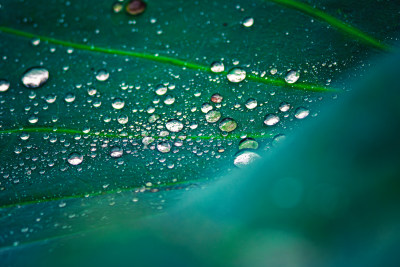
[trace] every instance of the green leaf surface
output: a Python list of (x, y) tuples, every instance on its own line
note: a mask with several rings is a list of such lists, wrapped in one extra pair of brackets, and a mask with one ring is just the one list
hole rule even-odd
[[(148, 1), (146, 12), (137, 16), (113, 12), (113, 1), (54, 1), (0, 1), (0, 79), (10, 82), (9, 90), (0, 93), (0, 174), (1, 245), (6, 249), (22, 244), (35, 244), (61, 239), (110, 224), (109, 218), (130, 214), (137, 219), (154, 214), (178, 203), (185, 191), (196, 191), (238, 168), (233, 164), (242, 139), (253, 138), (258, 144), (257, 154), (274, 150), (279, 139), (297, 131), (305, 121), (317, 118), (322, 107), (351, 90), (349, 80), (362, 77), (369, 66), (370, 59), (390, 50), (398, 33), (399, 13), (387, 11), (400, 9), (389, 0), (383, 5), (371, 0), (361, 6), (343, 1), (304, 2), (286, 1)], [(38, 89), (26, 88), (21, 80), (27, 69), (41, 66), (49, 71), (49, 80)], [(223, 115), (216, 123), (207, 122), (202, 108), (206, 102)], [(246, 80), (234, 84), (226, 78), (232, 67), (246, 70)], [(219, 130), (219, 123), (225, 118), (232, 118), (238, 125), (234, 131), (227, 133)], [(178, 132), (168, 131), (165, 124), (172, 119), (180, 121), (184, 128)], [(299, 81), (290, 84), (284, 80), (290, 70), (300, 73)], [(67, 162), (73, 152), (83, 156), (82, 164), (74, 166)], [(277, 124), (268, 126), (263, 122), (269, 113), (280, 117)], [(212, 62), (222, 62), (226, 69), (219, 73), (211, 72)], [(161, 141), (172, 146), (168, 153), (161, 153), (157, 146)], [(115, 146), (123, 150), (122, 157), (114, 158), (110, 154)], [(102, 69), (110, 76), (104, 82), (95, 77)], [(221, 103), (213, 103), (210, 98), (216, 93), (224, 97)], [(163, 96), (155, 92), (159, 85), (169, 88)], [(245, 106), (251, 98), (257, 101), (257, 107), (251, 109)], [(123, 108), (117, 109), (112, 106), (117, 98), (124, 102)], [(303, 109), (310, 114), (302, 120), (295, 116)], [(254, 25), (246, 27), (242, 24), (248, 18), (254, 18)], [(282, 103), (289, 103), (289, 110), (281, 111)], [(145, 136), (154, 139), (152, 143), (144, 145)], [(376, 17), (375, 21), (366, 19), (372, 14)]]

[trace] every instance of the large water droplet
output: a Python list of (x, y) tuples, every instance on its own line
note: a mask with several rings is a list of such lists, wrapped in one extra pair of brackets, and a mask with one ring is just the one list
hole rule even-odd
[(231, 118), (225, 118), (220, 122), (219, 126), (220, 130), (227, 132), (230, 132), (236, 129), (237, 125), (236, 121)]
[(215, 61), (217, 62), (213, 62), (211, 65), (211, 71), (215, 73), (219, 73), (224, 71), (225, 70), (224, 65), (222, 62)]
[(170, 143), (169, 143), (165, 141), (161, 141), (163, 142), (159, 142), (157, 145), (157, 149), (159, 152), (166, 153), (170, 151), (171, 150), (171, 146)]
[(242, 25), (245, 27), (251, 27), (254, 23), (254, 19), (252, 17), (248, 17), (246, 18), (242, 21)]
[(245, 106), (247, 107), (245, 108), (252, 109), (253, 109), (257, 107), (257, 100), (256, 100), (252, 98), (251, 98), (247, 100)]
[(285, 81), (290, 84), (292, 84), (298, 81), (299, 77), (300, 77), (300, 73), (294, 70), (290, 70), (286, 75), (285, 77)]
[(296, 109), (295, 113), (295, 117), (298, 119), (302, 119), (306, 118), (309, 114), (309, 110), (303, 107), (300, 107)]
[(0, 92), (4, 92), (8, 90), (10, 86), (10, 82), (6, 80), (2, 79), (1, 81), (0, 79)]
[(287, 112), (290, 108), (290, 104), (286, 103), (287, 102), (282, 102), (279, 107), (279, 110), (282, 112)]
[(157, 86), (155, 90), (155, 92), (156, 94), (162, 96), (160, 95), (164, 95), (167, 91), (168, 90), (167, 86), (165, 86), (162, 84), (161, 84)]
[(183, 123), (175, 119), (173, 119), (169, 120), (166, 124), (166, 127), (169, 131), (174, 132), (178, 132), (182, 130), (184, 125), (183, 124)]
[(230, 70), (227, 75), (227, 79), (231, 82), (236, 83), (238, 83), (242, 81), (246, 78), (246, 71), (242, 69), (238, 68), (234, 68)]
[(236, 166), (240, 168), (245, 167), (250, 164), (261, 158), (258, 154), (252, 151), (244, 150), (243, 151), (239, 151), (235, 156), (234, 163)]
[(266, 116), (264, 120), (264, 124), (266, 124), (268, 126), (272, 126), (278, 123), (280, 120), (278, 116), (274, 114), (270, 114), (266, 115)]
[(214, 123), (218, 121), (219, 120), (221, 116), (221, 112), (219, 111), (212, 110), (210, 111), (205, 115), (206, 119), (206, 121), (210, 123)]
[(129, 120), (128, 116), (124, 114), (122, 114), (118, 116), (117, 120), (119, 124), (126, 124)]
[(165, 104), (168, 105), (172, 105), (175, 101), (175, 97), (170, 95), (168, 95), (164, 101)]
[(37, 88), (43, 85), (47, 81), (49, 77), (49, 73), (47, 69), (38, 67), (34, 67), (29, 69), (23, 74), (22, 81), (22, 83), (28, 88)]
[(123, 149), (118, 146), (115, 146), (111, 148), (110, 151), (110, 156), (114, 158), (118, 158), (122, 156), (123, 154)]
[(72, 103), (75, 99), (75, 95), (72, 93), (67, 93), (64, 99), (67, 103)]
[(81, 164), (83, 160), (83, 156), (79, 153), (76, 152), (72, 153), (68, 156), (68, 163), (72, 165), (77, 165)]
[(96, 74), (96, 79), (99, 81), (106, 81), (109, 77), (109, 72), (103, 69), (99, 70)]
[(220, 94), (216, 93), (217, 94), (213, 94), (211, 98), (211, 101), (214, 103), (221, 103), (223, 99), (223, 98)]
[(125, 104), (125, 103), (122, 99), (118, 98), (115, 98), (112, 103), (112, 106), (113, 108), (118, 110), (123, 108)]
[(208, 103), (203, 103), (201, 109), (202, 112), (205, 113), (206, 113), (213, 109), (213, 107)]
[(258, 146), (258, 142), (255, 139), (251, 138), (246, 138), (242, 140), (241, 140), (239, 144), (239, 150), (246, 149), (257, 149), (259, 145)]

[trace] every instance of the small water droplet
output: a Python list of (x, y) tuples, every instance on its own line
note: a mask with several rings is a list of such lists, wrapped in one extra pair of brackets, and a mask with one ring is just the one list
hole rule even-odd
[(123, 8), (123, 4), (119, 2), (117, 2), (113, 4), (112, 8), (114, 13), (119, 13), (121, 12)]
[(148, 137), (144, 137), (142, 140), (142, 143), (146, 146), (150, 144), (156, 140), (152, 137), (150, 136), (146, 136)]
[(23, 74), (22, 81), (22, 83), (28, 88), (37, 88), (41, 86), (45, 83), (46, 83), (49, 77), (49, 73), (47, 69), (38, 67), (34, 67), (29, 69)]
[(286, 75), (285, 77), (285, 81), (290, 84), (292, 84), (298, 81), (299, 77), (300, 77), (300, 73), (294, 70), (290, 70)]
[(286, 102), (282, 102), (279, 107), (279, 110), (282, 112), (287, 112), (290, 108), (290, 104), (289, 104)]
[(50, 94), (45, 97), (45, 101), (50, 104), (55, 102), (57, 97), (55, 94)]
[(296, 109), (295, 113), (295, 117), (298, 119), (302, 119), (306, 118), (309, 114), (309, 110), (303, 107), (300, 107)]
[(205, 113), (206, 113), (213, 109), (213, 107), (208, 103), (203, 103), (201, 109), (202, 112)]
[(122, 114), (118, 116), (117, 120), (119, 124), (125, 124), (127, 123), (129, 119), (127, 115), (123, 114)]
[(242, 22), (242, 25), (245, 27), (249, 27), (253, 26), (254, 22), (254, 18), (250, 17), (245, 18)]
[(221, 112), (219, 111), (212, 110), (210, 111), (205, 115), (206, 119), (206, 121), (210, 123), (214, 123), (218, 121), (221, 117)]
[(277, 115), (273, 114), (270, 114), (266, 115), (266, 116), (264, 120), (264, 124), (266, 124), (268, 126), (272, 126), (276, 124), (280, 121), (280, 119)]
[(168, 142), (162, 141), (163, 142), (159, 142), (157, 145), (157, 149), (158, 151), (163, 153), (167, 153), (171, 150), (171, 146)]
[(111, 148), (110, 151), (110, 156), (114, 158), (118, 158), (122, 156), (123, 154), (123, 149), (118, 146), (115, 146)]
[(155, 90), (155, 92), (156, 94), (162, 96), (160, 95), (164, 95), (167, 92), (168, 88), (162, 84), (161, 84), (157, 86)]
[(174, 97), (170, 95), (168, 95), (164, 101), (165, 104), (168, 105), (172, 105), (175, 101), (175, 97)]
[(72, 153), (68, 156), (68, 163), (72, 165), (77, 165), (81, 164), (83, 160), (83, 156), (79, 153), (76, 152)]
[(230, 132), (236, 129), (237, 128), (237, 124), (236, 121), (231, 118), (225, 118), (220, 122), (219, 126), (220, 130), (227, 132)]
[(29, 133), (23, 132), (23, 134), (22, 132), (20, 136), (21, 140), (28, 140), (30, 136)]
[(213, 62), (211, 65), (211, 71), (215, 73), (219, 73), (224, 71), (225, 69), (224, 64), (222, 62), (216, 61), (217, 62)]
[(245, 108), (252, 109), (253, 109), (257, 107), (257, 100), (256, 100), (252, 98), (251, 98), (247, 100), (245, 106), (247, 107)]
[(211, 101), (214, 103), (221, 103), (223, 99), (223, 98), (220, 94), (216, 93), (217, 94), (213, 94), (211, 98)]
[(6, 92), (9, 88), (10, 86), (10, 82), (6, 80), (2, 79), (1, 81), (0, 79), (0, 92)]
[(33, 46), (38, 46), (40, 43), (40, 39), (38, 38), (34, 38), (34, 40), (33, 38), (31, 42)]
[(239, 151), (235, 156), (234, 163), (237, 167), (242, 168), (247, 166), (252, 163), (261, 158), (258, 154), (252, 151), (244, 150), (243, 151)]
[(242, 69), (238, 68), (234, 68), (230, 70), (227, 75), (227, 79), (231, 82), (236, 83), (238, 83), (242, 81), (246, 78), (246, 71)]
[(178, 132), (182, 130), (184, 125), (183, 124), (183, 123), (178, 120), (174, 119), (169, 120), (166, 124), (166, 127), (169, 131), (174, 132)]
[(97, 93), (97, 89), (95, 88), (89, 88), (87, 91), (87, 92), (89, 96), (93, 96)]
[(112, 103), (112, 106), (113, 108), (118, 110), (123, 108), (125, 104), (125, 103), (122, 99), (118, 98), (115, 98)]
[(30, 116), (32, 117), (29, 117), (28, 121), (32, 124), (34, 124), (38, 122), (38, 117), (34, 115)]
[(99, 81), (106, 81), (109, 77), (109, 72), (103, 69), (99, 70), (96, 74), (96, 79)]
[(70, 103), (74, 102), (75, 98), (75, 95), (72, 93), (67, 93), (64, 99), (67, 103)]

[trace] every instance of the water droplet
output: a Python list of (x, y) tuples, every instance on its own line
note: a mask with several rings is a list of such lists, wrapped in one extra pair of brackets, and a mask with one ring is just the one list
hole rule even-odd
[(144, 137), (142, 140), (142, 143), (146, 146), (150, 144), (156, 140), (152, 137), (150, 136), (146, 136), (148, 137)]
[(274, 114), (270, 114), (266, 115), (266, 116), (264, 120), (264, 124), (266, 124), (268, 126), (272, 126), (278, 123), (280, 120), (278, 116)]
[(124, 4), (117, 2), (113, 4), (112, 8), (114, 13), (118, 13), (122, 11), (123, 7), (123, 5)]
[(279, 107), (279, 110), (282, 112), (287, 112), (290, 108), (290, 104), (289, 104), (286, 102), (282, 102)]
[(29, 133), (23, 132), (23, 134), (22, 132), (20, 136), (21, 140), (28, 140), (30, 136)]
[(157, 86), (155, 92), (156, 94), (162, 96), (160, 95), (164, 95), (167, 92), (168, 88), (162, 84), (161, 84)]
[(122, 156), (123, 154), (123, 148), (122, 150), (119, 146), (115, 146), (111, 148), (110, 151), (110, 156), (114, 158), (118, 158)]
[(93, 96), (97, 93), (97, 89), (93, 88), (89, 88), (87, 91), (87, 92), (89, 96)]
[(272, 75), (275, 75), (277, 73), (277, 69), (276, 68), (272, 68), (270, 71), (271, 76)]
[(236, 121), (231, 118), (225, 118), (220, 122), (219, 126), (220, 130), (227, 132), (230, 132), (236, 129), (237, 128), (237, 124)]
[(22, 81), (22, 83), (28, 88), (37, 88), (41, 86), (45, 83), (46, 83), (49, 77), (49, 73), (47, 69), (38, 67), (34, 67), (29, 69), (23, 74)]
[(138, 0), (131, 0), (126, 6), (126, 12), (131, 15), (138, 15), (144, 12), (146, 8), (146, 4), (144, 1)]
[(295, 113), (295, 117), (298, 119), (302, 119), (306, 118), (309, 114), (309, 110), (303, 107), (300, 107), (296, 109)]
[(118, 116), (117, 120), (119, 124), (125, 124), (127, 123), (129, 119), (127, 115), (122, 114)]
[(163, 142), (159, 142), (157, 145), (157, 149), (159, 152), (166, 153), (170, 151), (171, 150), (171, 146), (168, 142), (162, 141)]
[(182, 130), (184, 125), (183, 124), (183, 123), (178, 120), (174, 119), (169, 120), (166, 124), (166, 127), (169, 131), (174, 132), (178, 132)]
[(275, 136), (272, 141), (272, 145), (275, 146), (276, 146), (283, 142), (286, 138), (286, 136), (282, 134), (279, 134)]
[(299, 77), (300, 77), (300, 73), (294, 70), (290, 70), (286, 75), (285, 77), (285, 81), (290, 84), (292, 84), (298, 81)]
[(83, 156), (79, 153), (76, 152), (72, 153), (68, 156), (68, 163), (72, 165), (77, 165), (81, 164), (83, 160)]
[(205, 115), (206, 119), (206, 121), (210, 123), (214, 123), (218, 121), (221, 117), (221, 112), (219, 111), (212, 110), (210, 111)]
[(57, 97), (55, 94), (50, 94), (45, 97), (45, 101), (50, 104), (55, 102)]
[(118, 98), (115, 98), (112, 103), (112, 106), (113, 108), (118, 110), (123, 108), (125, 104), (125, 103), (122, 99)]
[(242, 69), (238, 68), (234, 68), (230, 70), (227, 75), (227, 79), (231, 82), (236, 83), (238, 83), (242, 81), (246, 78), (246, 71)]
[(242, 140), (241, 140), (239, 144), (239, 150), (246, 149), (257, 149), (259, 145), (257, 141), (255, 139), (251, 138), (246, 138)]
[(220, 94), (216, 93), (218, 94), (213, 94), (211, 98), (211, 101), (214, 103), (221, 103), (223, 99), (223, 98)]
[(208, 103), (203, 103), (201, 109), (202, 112), (205, 113), (206, 113), (213, 109), (213, 107)]
[(235, 156), (234, 163), (237, 167), (242, 168), (247, 166), (252, 163), (261, 158), (258, 154), (252, 151), (244, 150), (243, 151), (239, 151)]
[(75, 99), (75, 95), (72, 93), (67, 93), (64, 99), (67, 103), (72, 103)]
[(1, 81), (0, 79), (0, 92), (6, 92), (9, 88), (10, 86), (10, 82), (6, 80), (2, 79)]
[(216, 61), (217, 62), (213, 62), (211, 65), (211, 71), (215, 73), (219, 73), (224, 71), (225, 69), (224, 64), (222, 62)]
[(256, 100), (252, 98), (251, 98), (247, 100), (245, 106), (247, 107), (245, 108), (252, 109), (253, 109), (257, 107), (257, 100)]
[(29, 117), (28, 121), (32, 124), (34, 124), (38, 122), (38, 117), (34, 115), (30, 116), (32, 117)]
[(243, 20), (242, 25), (245, 27), (251, 27), (254, 23), (254, 19), (252, 17), (248, 17)]
[(168, 95), (164, 101), (165, 104), (168, 105), (172, 105), (175, 101), (175, 97), (174, 97), (170, 95)]
[(150, 123), (153, 123), (157, 121), (160, 117), (158, 114), (154, 114), (152, 115), (148, 118), (148, 122)]
[(96, 73), (96, 79), (99, 81), (106, 81), (109, 77), (109, 72), (105, 71), (107, 70), (102, 69), (100, 70)]
[(33, 46), (38, 46), (40, 43), (40, 39), (38, 38), (34, 38), (34, 40), (33, 38), (31, 42)]

